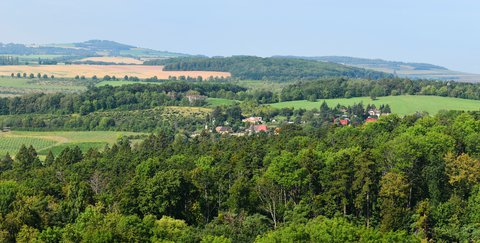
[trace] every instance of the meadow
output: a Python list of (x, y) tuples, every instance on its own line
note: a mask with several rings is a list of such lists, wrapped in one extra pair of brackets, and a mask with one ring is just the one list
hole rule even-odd
[(36, 78), (32, 79), (18, 78), (4, 77), (0, 77), (0, 97), (4, 96), (19, 95), (35, 93), (50, 93), (63, 92), (68, 93), (81, 91), (86, 90), (86, 83), (82, 81), (69, 80), (55, 79), (40, 79)]
[(227, 99), (219, 98), (208, 98), (207, 101), (210, 107), (223, 106), (227, 106), (232, 105), (238, 102), (240, 102), (239, 101)]
[(39, 73), (57, 77), (72, 78), (78, 75), (90, 78), (95, 75), (100, 79), (106, 75), (115, 76), (122, 79), (125, 75), (131, 76), (135, 76), (142, 79), (149, 78), (156, 76), (160, 79), (167, 79), (170, 77), (178, 77), (182, 76), (195, 78), (200, 77), (206, 79), (210, 77), (230, 77), (230, 73), (224, 72), (200, 71), (164, 71), (162, 66), (127, 65), (126, 65), (18, 65), (14, 66), (0, 66), (0, 76), (9, 76), (13, 73), (25, 73), (29, 74), (31, 73), (35, 74)]
[(51, 150), (56, 155), (60, 153), (65, 148), (69, 146), (79, 146), (83, 151), (87, 151), (90, 148), (102, 148), (106, 145), (111, 145), (118, 139), (123, 136), (141, 135), (141, 133), (125, 132), (93, 131), (70, 131), (66, 132), (60, 131), (38, 132), (21, 131), (13, 131), (9, 132), (0, 132), (0, 155), (5, 155), (8, 151), (12, 156), (15, 155), (22, 144), (28, 146), (32, 145), (37, 151), (39, 155), (46, 155)]
[(392, 112), (401, 115), (406, 115), (424, 111), (428, 112), (430, 115), (434, 115), (441, 110), (466, 110), (464, 111), (480, 110), (480, 101), (476, 100), (470, 100), (457, 98), (433, 96), (388, 96), (384, 97), (379, 97), (375, 100), (372, 100), (368, 97), (348, 98), (318, 100), (317, 102), (305, 101), (307, 100), (282, 102), (271, 104), (272, 107), (279, 108), (293, 108), (297, 109), (301, 108), (309, 110), (316, 108), (318, 109), (324, 100), (330, 107), (336, 106), (338, 104), (349, 106), (348, 105), (358, 104), (362, 101), (364, 105), (371, 104), (378, 106), (382, 104), (386, 104), (390, 105)]
[(85, 58), (78, 60), (81, 61), (85, 61), (104, 62), (121, 64), (132, 64), (139, 65), (143, 64), (143, 61), (134, 58), (126, 57), (87, 57), (89, 58)]

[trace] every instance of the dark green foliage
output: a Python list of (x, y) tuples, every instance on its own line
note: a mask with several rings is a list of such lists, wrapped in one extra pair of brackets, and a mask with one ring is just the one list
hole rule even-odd
[(369, 96), (375, 99), (376, 97), (394, 95), (430, 95), (454, 97), (459, 98), (480, 100), (480, 85), (471, 83), (461, 83), (440, 81), (424, 80), (415, 80), (392, 78), (376, 80), (348, 79), (346, 78), (325, 78), (320, 80), (299, 82), (285, 87), (281, 92), (281, 101), (300, 100), (310, 100), (313, 96), (317, 99), (344, 98), (359, 97), (365, 97)]
[(152, 108), (163, 105), (179, 105), (188, 91), (196, 91), (201, 95), (207, 95), (211, 93), (220, 91), (236, 93), (247, 89), (236, 85), (216, 83), (167, 82), (157, 85), (136, 84), (117, 87), (108, 86), (98, 87), (91, 87), (86, 92), (79, 94), (34, 94), (20, 97), (8, 98), (0, 98), (0, 115), (31, 114), (42, 113), (70, 114), (75, 113), (86, 114), (100, 110), (122, 109), (126, 110), (143, 109)]
[(368, 78), (375, 79), (388, 77), (392, 76), (385, 73), (358, 68), (344, 66), (339, 64), (287, 58), (265, 58), (250, 56), (234, 56), (232, 57), (216, 57), (212, 58), (196, 57), (172, 58), (173, 59), (145, 61), (144, 65), (165, 65), (164, 70), (197, 71), (219, 71), (230, 72), (234, 78), (245, 79), (282, 81), (308, 79), (317, 79), (321, 77), (335, 77)]
[[(417, 115), (400, 118), (394, 115), (382, 117), (376, 122), (364, 125), (343, 127), (308, 122), (300, 126), (294, 124), (282, 126), (279, 134), (262, 134), (240, 137), (227, 137), (208, 132), (194, 138), (166, 129), (147, 137), (142, 143), (133, 146), (127, 138), (119, 139), (117, 143), (100, 151), (91, 150), (83, 154), (78, 147), (64, 149), (55, 159), (50, 153), (42, 164), (33, 148), (22, 147), (12, 163), (7, 157), (0, 171), (0, 238), (2, 242), (33, 240), (60, 242), (66, 241), (75, 242), (147, 242), (152, 241), (213, 242), (416, 242), (421, 241), (466, 242), (479, 240), (480, 180), (480, 158), (473, 139), (480, 133), (480, 113), (444, 112), (434, 117)], [(328, 117), (332, 110), (323, 104), (318, 115)], [(220, 109), (217, 116), (226, 111)]]

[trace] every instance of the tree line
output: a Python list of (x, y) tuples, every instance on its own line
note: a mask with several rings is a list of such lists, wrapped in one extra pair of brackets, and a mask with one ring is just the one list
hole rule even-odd
[(195, 91), (202, 95), (207, 95), (211, 92), (216, 92), (220, 90), (235, 92), (245, 91), (246, 89), (237, 85), (222, 83), (197, 83), (177, 81), (175, 82), (167, 82), (159, 84), (135, 84), (116, 87), (108, 86), (96, 87), (90, 86), (87, 91), (77, 94), (32, 94), (19, 97), (5, 98), (0, 98), (0, 115), (10, 115), (44, 113), (66, 114), (79, 113), (83, 115), (96, 111), (117, 109), (130, 110), (147, 109), (159, 106), (174, 105), (179, 105), (185, 97), (188, 91)]
[(313, 100), (320, 99), (341, 98), (362, 97), (369, 96), (373, 98), (382, 96), (411, 95), (429, 95), (480, 100), (480, 85), (472, 83), (463, 83), (443, 81), (423, 80), (415, 80), (400, 78), (392, 78), (376, 80), (350, 79), (344, 78), (328, 78), (314, 81), (303, 81), (288, 86), (282, 89), (280, 96), (280, 101), (301, 100)]

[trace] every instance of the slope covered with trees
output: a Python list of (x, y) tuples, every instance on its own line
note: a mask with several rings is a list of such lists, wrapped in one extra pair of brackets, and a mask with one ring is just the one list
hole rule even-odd
[(337, 127), (325, 124), (289, 125), (283, 126), (279, 135), (262, 134), (242, 137), (225, 137), (205, 133), (193, 139), (165, 130), (149, 137), (139, 145), (133, 147), (125, 138), (101, 152), (93, 150), (83, 154), (78, 148), (67, 148), (55, 158), (51, 153), (43, 161), (38, 158), (34, 148), (22, 147), (15, 157), (6, 156), (0, 160), (0, 241), (92, 242), (169, 241), (192, 242), (347, 242), (351, 241), (416, 242), (423, 240), (447, 242), (479, 241), (480, 181), (480, 117), (480, 113), (446, 112), (433, 117), (415, 115), (402, 118), (393, 115), (381, 118), (378, 122), (356, 127)]
[(216, 57), (212, 58), (200, 57), (174, 58), (171, 59), (146, 61), (144, 65), (165, 65), (164, 70), (189, 71), (221, 71), (230, 72), (233, 77), (241, 79), (264, 80), (282, 81), (308, 79), (316, 79), (322, 77), (338, 77), (361, 78), (377, 79), (392, 76), (385, 73), (346, 66), (338, 64), (305, 60), (284, 58), (265, 58), (249, 56), (234, 56), (232, 57)]

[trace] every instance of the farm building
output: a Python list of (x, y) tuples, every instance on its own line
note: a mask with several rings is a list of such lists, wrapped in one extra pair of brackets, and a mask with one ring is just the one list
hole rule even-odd
[(377, 109), (372, 109), (368, 111), (368, 114), (371, 116), (375, 116), (379, 117), (381, 115), (381, 111)]
[(206, 100), (207, 97), (202, 95), (194, 94), (189, 94), (187, 95), (186, 96), (186, 97), (189, 101), (190, 103), (194, 103), (194, 102)]
[(242, 122), (254, 124), (258, 123), (262, 123), (263, 122), (262, 117), (248, 117), (250, 118), (246, 118), (242, 120)]

